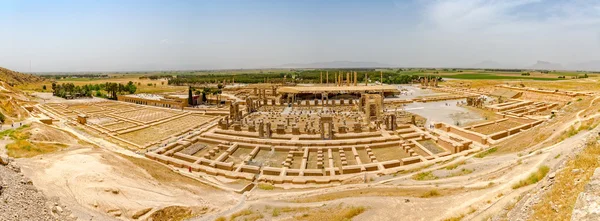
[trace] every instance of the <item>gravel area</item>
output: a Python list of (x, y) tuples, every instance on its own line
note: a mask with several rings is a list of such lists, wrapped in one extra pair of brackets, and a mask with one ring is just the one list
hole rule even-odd
[(48, 199), (39, 191), (35, 187), (30, 179), (23, 176), (19, 167), (11, 163), (4, 165), (0, 162), (0, 220), (25, 220), (29, 221), (44, 220), (77, 220), (66, 207), (58, 203), (58, 199)]

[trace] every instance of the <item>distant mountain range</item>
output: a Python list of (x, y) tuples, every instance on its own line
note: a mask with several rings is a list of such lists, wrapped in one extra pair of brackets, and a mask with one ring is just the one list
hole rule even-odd
[(576, 63), (568, 64), (564, 66), (560, 64), (546, 61), (538, 61), (531, 65), (526, 66), (514, 65), (509, 65), (503, 64), (493, 61), (488, 60), (469, 66), (472, 68), (500, 69), (522, 69), (545, 70), (570, 70), (593, 71), (600, 71), (600, 60), (589, 61), (580, 63)]
[[(465, 66), (464, 68), (500, 69), (521, 69), (544, 70), (571, 70), (594, 71), (600, 71), (600, 60), (589, 61), (580, 63), (574, 63), (564, 66), (560, 64), (547, 61), (543, 61), (539, 60), (535, 63), (527, 66), (521, 65), (515, 65), (505, 64), (490, 60), (486, 60), (469, 66)], [(331, 62), (299, 63), (289, 63), (278, 66), (275, 68), (391, 68), (402, 67), (404, 66), (393, 65), (375, 62), (347, 61), (333, 61)]]
[(526, 69), (545, 70), (563, 70), (565, 69), (561, 64), (548, 62), (544, 61), (537, 61), (536, 63), (530, 66), (526, 67)]
[(579, 63), (569, 64), (567, 67), (570, 69), (582, 70), (589, 71), (600, 71), (600, 60), (592, 60), (594, 61), (590, 61)]
[(394, 67), (394, 65), (385, 64), (376, 62), (365, 62), (345, 61), (334, 61), (330, 62), (326, 62), (304, 63), (291, 63), (278, 66), (281, 68), (366, 68), (387, 67)]

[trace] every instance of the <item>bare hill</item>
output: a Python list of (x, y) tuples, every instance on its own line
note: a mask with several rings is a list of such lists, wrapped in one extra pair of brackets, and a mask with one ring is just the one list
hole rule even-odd
[(527, 68), (527, 69), (542, 70), (563, 70), (564, 68), (563, 66), (557, 63), (553, 63), (545, 61), (537, 61), (536, 63), (528, 67)]
[(379, 63), (377, 62), (366, 62), (344, 61), (333, 61), (331, 62), (327, 62), (305, 63), (295, 63), (285, 64), (278, 67), (283, 68), (366, 68), (387, 67), (393, 67), (393, 65)]
[(21, 73), (4, 68), (0, 67), (0, 81), (3, 81), (9, 84), (14, 85), (22, 84), (26, 83), (43, 81), (43, 78), (34, 75)]

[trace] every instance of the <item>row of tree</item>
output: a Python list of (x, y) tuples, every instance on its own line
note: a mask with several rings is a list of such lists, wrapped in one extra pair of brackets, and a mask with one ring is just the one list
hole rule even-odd
[(41, 75), (41, 77), (48, 79), (56, 79), (56, 80), (72, 78), (88, 78), (92, 79), (103, 78), (108, 78), (109, 76), (105, 74), (64, 74), (62, 75)]
[(110, 99), (117, 99), (117, 95), (125, 93), (132, 94), (138, 89), (133, 82), (130, 81), (126, 84), (108, 82), (103, 84), (88, 84), (81, 86), (77, 85), (77, 86), (72, 83), (66, 83), (58, 84), (54, 82), (52, 84), (53, 95), (64, 98), (92, 97), (95, 91), (95, 96), (100, 97), (104, 97), (104, 94), (100, 91), (106, 91)]
[[(168, 85), (187, 86), (196, 86), (208, 83), (222, 83), (224, 80), (229, 82), (234, 81), (237, 83), (262, 83), (266, 81), (273, 83), (291, 82), (300, 83), (318, 83), (322, 80), (325, 84), (328, 76), (330, 84), (335, 82), (336, 73), (342, 73), (342, 77), (346, 78), (346, 72), (354, 72), (351, 70), (298, 70), (293, 72), (283, 73), (277, 73), (273, 72), (263, 73), (248, 73), (232, 75), (228, 74), (187, 75), (169, 76), (172, 78), (168, 78)], [(385, 83), (405, 84), (413, 81), (426, 73), (424, 71), (418, 72), (399, 73), (389, 72), (381, 72), (374, 70), (361, 70), (356, 72), (358, 81), (364, 83), (367, 76), (369, 82), (378, 82), (382, 76)], [(164, 79), (164, 75), (147, 76), (151, 79)]]
[(165, 79), (172, 79), (175, 77), (172, 75), (153, 75), (149, 76), (142, 76), (138, 78), (141, 79), (148, 79), (152, 80)]

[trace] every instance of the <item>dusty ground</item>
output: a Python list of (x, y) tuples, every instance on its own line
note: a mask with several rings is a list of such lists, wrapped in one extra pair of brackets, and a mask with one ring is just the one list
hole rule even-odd
[[(82, 148), (59, 152), (29, 159), (20, 159), (16, 161), (22, 166), (24, 174), (31, 177), (36, 186), (50, 197), (58, 197), (71, 208), (76, 216), (83, 220), (96, 219), (130, 219), (137, 212), (148, 208), (152, 208), (143, 218), (162, 208), (170, 206), (182, 206), (192, 208), (204, 208), (204, 212), (216, 212), (239, 200), (239, 196), (206, 186), (192, 179), (184, 179), (175, 173), (159, 166), (160, 174), (167, 177), (155, 177), (150, 173), (157, 173), (155, 168), (148, 168), (140, 167), (135, 160), (130, 160), (120, 155), (98, 148)], [(157, 164), (152, 161), (148, 164)], [(144, 162), (148, 160), (139, 159)]]

